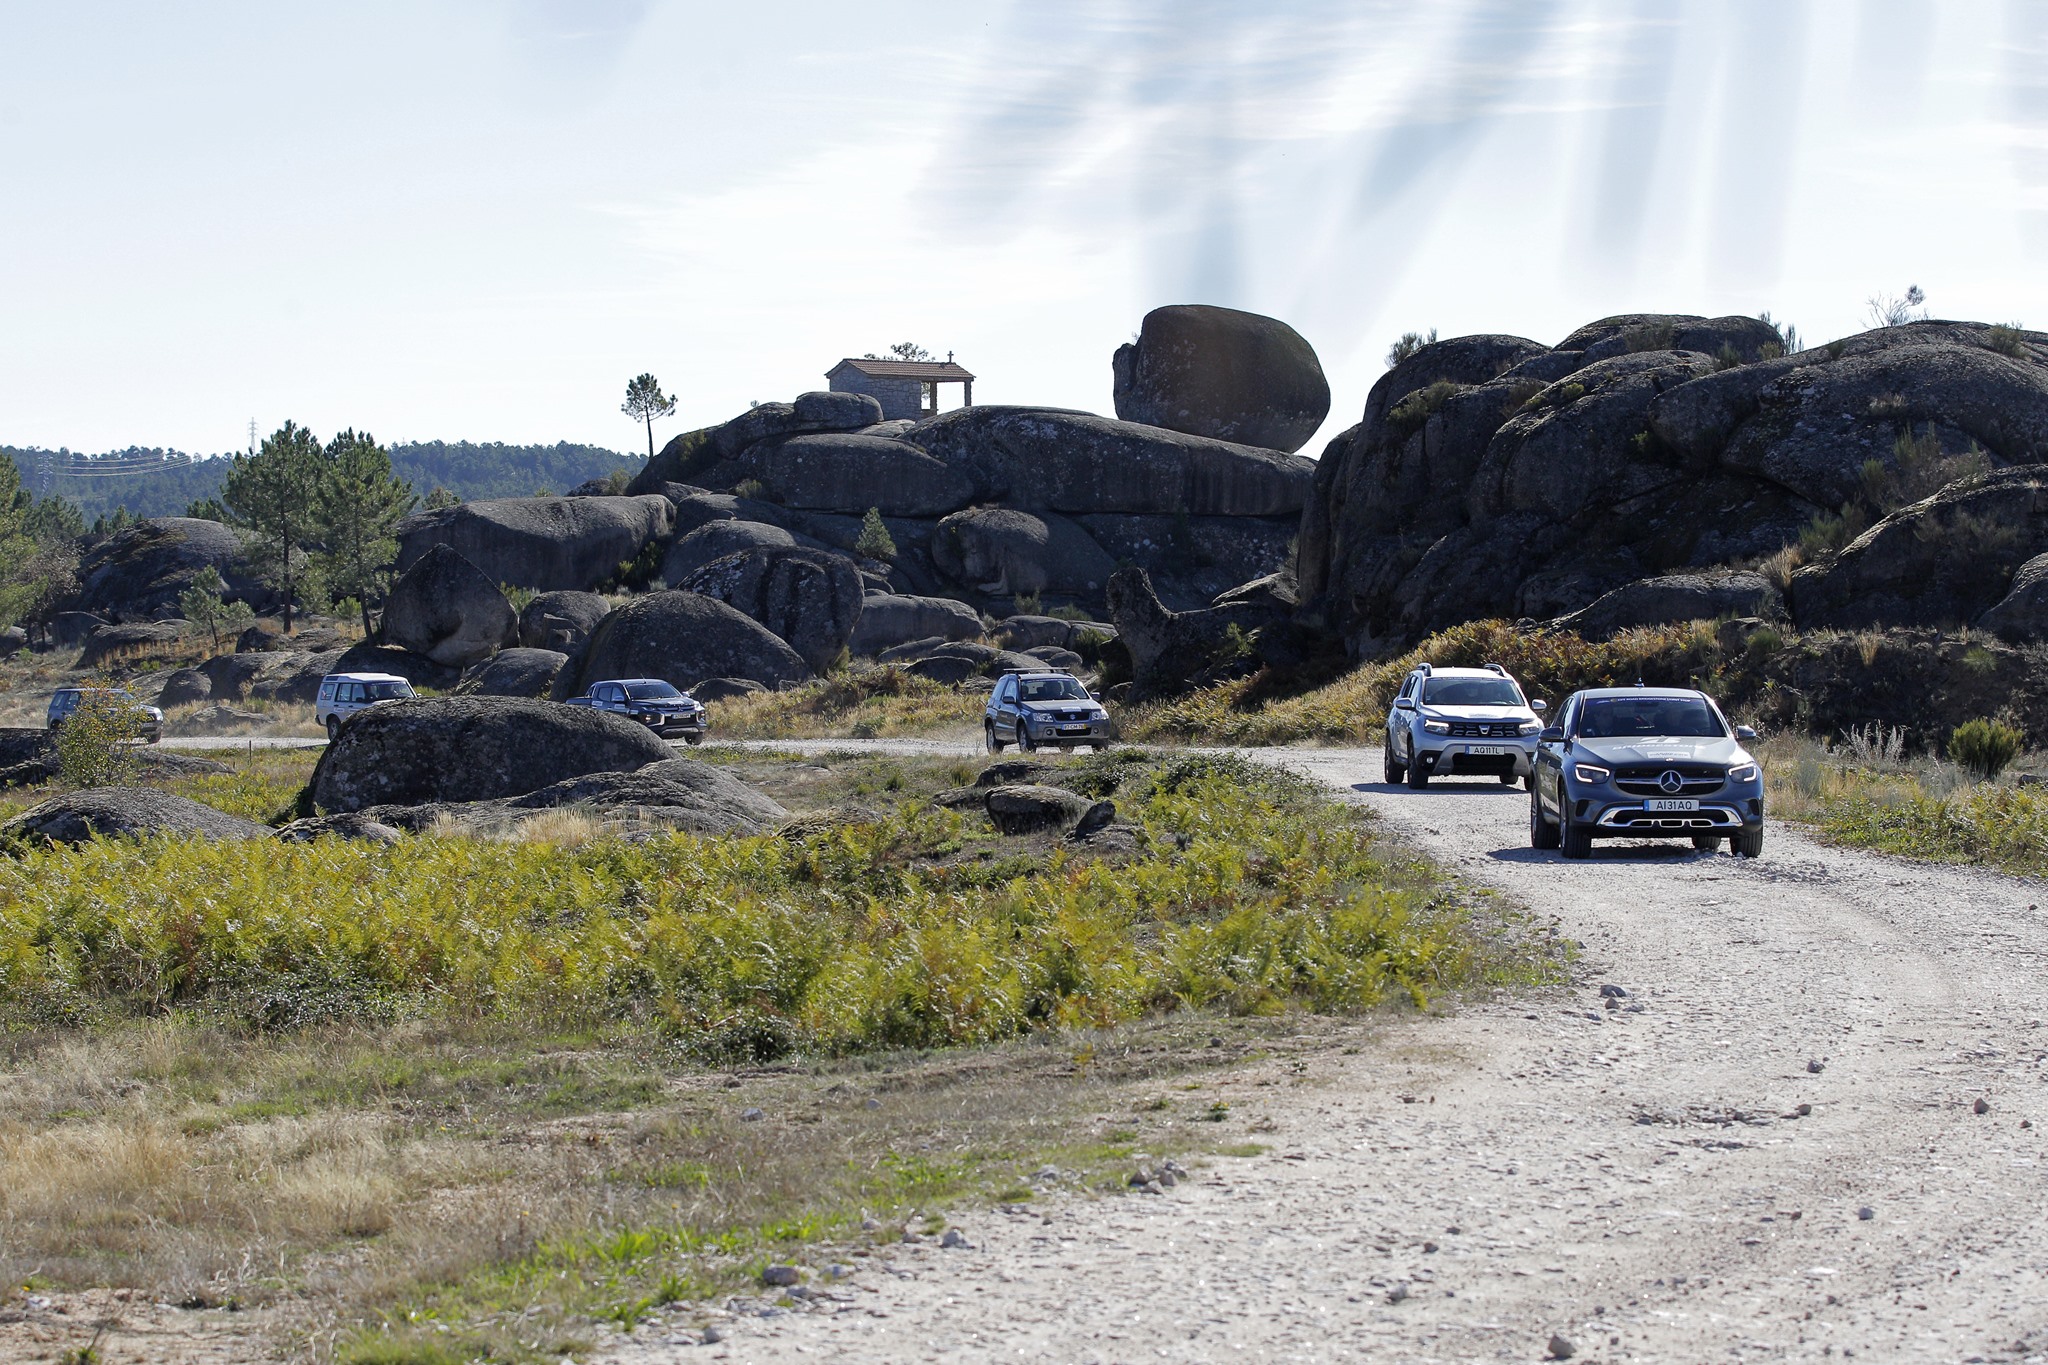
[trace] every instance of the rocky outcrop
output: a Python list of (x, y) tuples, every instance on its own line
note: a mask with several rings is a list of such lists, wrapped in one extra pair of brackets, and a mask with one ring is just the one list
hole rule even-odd
[(49, 636), (52, 643), (62, 647), (79, 646), (93, 631), (112, 623), (105, 618), (87, 612), (75, 611), (58, 612), (50, 619)]
[(573, 653), (581, 649), (591, 633), (612, 607), (606, 599), (594, 593), (575, 591), (557, 591), (537, 595), (521, 610), (519, 618), (519, 643), (526, 648)]
[(477, 662), (518, 639), (518, 618), (498, 585), (448, 545), (435, 545), (418, 558), (398, 578), (386, 600), (380, 631), (384, 642), (431, 659), (437, 663), (460, 668)]
[(508, 498), (476, 501), (408, 517), (400, 524), (398, 569), (407, 570), (436, 545), (445, 546), (459, 553), (493, 582), (543, 591), (593, 589), (612, 578), (622, 563), (634, 560), (649, 541), (669, 533), (674, 510), (666, 496)]
[(270, 828), (183, 797), (149, 788), (105, 787), (67, 793), (47, 799), (0, 826), (0, 842), (79, 844), (98, 838), (139, 837), (156, 834), (180, 835), (237, 841), (271, 837)]
[(788, 810), (718, 766), (686, 758), (668, 758), (628, 772), (601, 772), (560, 782), (527, 794), (486, 805), (441, 808), (462, 824), (483, 823), (564, 807), (586, 808), (599, 812), (629, 810), (637, 817), (675, 829), (706, 835), (754, 835), (769, 832), (791, 817)]
[(2048, 541), (2048, 463), (2009, 468), (1960, 482), (1884, 518), (1829, 561), (1802, 569), (1793, 576), (1790, 593), (1792, 615), (1802, 629), (1863, 627), (1871, 625), (1955, 627), (1977, 621), (2011, 593), (2020, 570)]
[(202, 570), (211, 567), (222, 576), (228, 596), (261, 599), (265, 594), (244, 562), (242, 536), (218, 522), (186, 517), (150, 518), (121, 531), (86, 552), (78, 567), (78, 604), (87, 611), (123, 621), (145, 620), (160, 610), (176, 608), (178, 597)]
[(1233, 647), (1232, 626), (1242, 639), (1284, 616), (1260, 602), (1244, 603), (1184, 612), (1170, 611), (1159, 601), (1144, 570), (1127, 567), (1110, 579), (1108, 598), (1112, 619), (1132, 660), (1133, 672), (1129, 701), (1136, 702), (1175, 695), (1229, 673), (1245, 657)]
[(558, 674), (554, 694), (558, 700), (580, 695), (591, 682), (609, 678), (656, 677), (686, 690), (700, 680), (717, 677), (747, 678), (773, 688), (808, 679), (812, 671), (798, 654), (772, 631), (729, 605), (694, 593), (669, 591), (643, 596), (607, 616), (594, 633), (582, 657)]
[(1299, 512), (1314, 480), (1314, 462), (1298, 456), (1069, 411), (1021, 407), (979, 406), (954, 410), (916, 423), (904, 438), (969, 477), (975, 502), (1041, 512), (1280, 516)]
[(1978, 618), (1976, 625), (2013, 642), (2033, 642), (2048, 638), (2048, 553), (2028, 559), (2017, 570), (2005, 595)]
[(783, 639), (813, 671), (824, 671), (845, 652), (863, 607), (863, 579), (849, 558), (829, 552), (800, 548), (765, 548), (728, 555), (701, 567), (676, 586), (724, 602), (756, 620)]
[(1776, 593), (1761, 575), (1751, 571), (1716, 570), (1644, 579), (1609, 592), (1584, 609), (1561, 619), (1557, 625), (1591, 639), (1604, 639), (1626, 628), (1713, 619), (1724, 616), (1760, 616), (1779, 606)]
[(659, 492), (666, 483), (696, 483), (704, 468), (732, 459), (753, 444), (779, 437), (806, 433), (859, 431), (881, 422), (880, 403), (869, 395), (815, 391), (799, 395), (795, 403), (760, 403), (720, 426), (686, 433), (672, 439), (628, 487), (633, 494)]
[(732, 472), (761, 481), (774, 501), (791, 508), (839, 511), (872, 506), (889, 516), (920, 517), (940, 516), (967, 505), (975, 491), (967, 476), (906, 441), (854, 433), (779, 437), (753, 445), (737, 458)]
[(90, 670), (122, 656), (144, 655), (174, 644), (182, 638), (185, 629), (181, 621), (164, 621), (110, 625), (97, 628), (85, 638), (76, 667)]
[(173, 671), (165, 679), (155, 700), (157, 706), (167, 708), (209, 700), (213, 694), (211, 681), (206, 674), (197, 669), (187, 668)]
[(356, 714), (323, 753), (309, 785), (314, 804), (326, 812), (360, 811), (372, 806), (478, 801), (517, 796), (595, 772), (631, 771), (670, 757), (668, 747), (637, 724), (616, 715), (529, 699), (474, 697), (439, 697), (391, 703)]
[(866, 657), (917, 639), (964, 640), (979, 638), (984, 628), (980, 614), (966, 604), (953, 599), (873, 593), (863, 596), (862, 610), (848, 644), (853, 654)]
[(1314, 351), (1294, 329), (1271, 317), (1206, 305), (1180, 305), (1158, 308), (1145, 315), (1137, 341), (1119, 347), (1113, 358), (1114, 402), (1118, 419), (1247, 445), (1294, 452), (1311, 438), (1329, 413), (1330, 387)]
[(455, 690), (458, 695), (547, 698), (551, 695), (554, 679), (568, 661), (567, 654), (547, 649), (516, 647), (503, 650), (466, 670)]
[[(1889, 478), (1914, 442), (1996, 467), (2048, 459), (2048, 366), (2036, 360), (2034, 333), (2017, 348), (1979, 324), (1929, 323), (1882, 329), (1793, 356), (1777, 355), (1776, 332), (1752, 319), (1633, 315), (1590, 324), (1553, 349), (1520, 338), (1464, 337), (1425, 347), (1375, 384), (1360, 425), (1334, 440), (1318, 466), (1298, 545), (1302, 619), (1339, 637), (1354, 655), (1379, 655), (1456, 622), (1490, 616), (1551, 618), (1578, 611), (1625, 585), (1768, 557), (1865, 484), (1867, 467)], [(1977, 594), (1888, 585), (1863, 551), (1841, 556), (1852, 568), (1817, 567), (1791, 606), (1799, 625), (1929, 619), (1926, 612), (1989, 607), (2033, 544), (2015, 559), (1984, 559), (2002, 575)], [(1825, 576), (1869, 585), (1868, 607), (1820, 584)]]
[(950, 577), (997, 598), (1042, 592), (1099, 594), (1117, 565), (1079, 525), (1057, 514), (1024, 512), (1013, 508), (985, 507), (955, 513), (940, 522), (931, 544), (934, 563)]
[(1095, 804), (1087, 798), (1061, 788), (1038, 785), (995, 786), (986, 793), (984, 807), (992, 822), (1004, 835), (1019, 835), (1043, 830), (1071, 828), (1079, 824)]
[(388, 845), (399, 843), (403, 836), (398, 828), (377, 820), (362, 812), (351, 812), (331, 815), (307, 817), (290, 822), (277, 829), (276, 839), (289, 843), (307, 843), (323, 837), (359, 842)]

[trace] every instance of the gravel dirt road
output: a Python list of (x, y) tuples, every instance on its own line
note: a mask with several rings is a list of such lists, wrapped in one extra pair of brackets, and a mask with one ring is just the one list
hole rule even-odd
[(1527, 849), (1525, 795), (1490, 782), (1442, 781), (1419, 793), (1379, 785), (1376, 750), (1261, 752), (1347, 792), (1457, 872), (1513, 896), (1584, 945), (1573, 988), (1373, 1025), (1360, 1051), (1319, 1058), (1311, 1082), (1261, 1091), (1274, 1126), (1266, 1156), (1217, 1161), (1163, 1195), (1056, 1198), (1032, 1214), (960, 1213), (971, 1249), (892, 1246), (796, 1312), (721, 1317), (715, 1345), (676, 1325), (645, 1328), (611, 1357), (622, 1365), (677, 1361), (1534, 1361), (1568, 1349), (1575, 1361), (2048, 1361), (2048, 1032), (2048, 918), (2041, 884), (1828, 849), (1776, 826), (1756, 862), (1670, 844), (1601, 844), (1583, 864)]

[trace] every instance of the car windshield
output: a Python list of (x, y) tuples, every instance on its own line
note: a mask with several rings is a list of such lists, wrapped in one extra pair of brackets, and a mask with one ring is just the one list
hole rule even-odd
[(1088, 693), (1075, 678), (1068, 677), (1024, 679), (1020, 683), (1020, 699), (1027, 702), (1082, 700), (1088, 699)]
[(1442, 678), (1432, 677), (1425, 682), (1423, 700), (1425, 704), (1449, 706), (1492, 706), (1519, 707), (1524, 703), (1521, 693), (1511, 680), (1499, 677), (1477, 678)]
[(371, 702), (409, 698), (414, 695), (409, 683), (402, 681), (370, 682), (362, 684), (364, 699)]
[(134, 696), (122, 690), (112, 689), (94, 689), (90, 691), (82, 691), (68, 694), (67, 700), (73, 704), (80, 703), (89, 698), (105, 703), (139, 704)]
[(630, 684), (626, 689), (629, 697), (634, 700), (671, 700), (679, 698), (681, 694), (674, 686), (662, 681), (649, 681)]
[(1584, 738), (1675, 736), (1690, 737), (1726, 737), (1726, 731), (1712, 707), (1702, 699), (1645, 697), (1593, 698), (1582, 704), (1577, 733)]

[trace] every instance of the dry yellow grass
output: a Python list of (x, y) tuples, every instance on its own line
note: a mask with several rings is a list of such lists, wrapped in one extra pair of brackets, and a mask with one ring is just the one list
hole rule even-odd
[(896, 666), (878, 666), (834, 675), (787, 691), (759, 693), (709, 704), (709, 719), (714, 737), (738, 739), (826, 738), (881, 738), (911, 735), (966, 737), (980, 732), (986, 694), (947, 687), (916, 676)]

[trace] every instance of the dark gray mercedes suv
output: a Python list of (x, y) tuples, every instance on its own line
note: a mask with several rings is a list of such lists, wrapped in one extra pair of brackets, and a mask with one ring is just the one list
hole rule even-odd
[(1543, 731), (1536, 750), (1530, 804), (1530, 845), (1536, 849), (1561, 849), (1567, 858), (1587, 858), (1595, 838), (1690, 838), (1696, 849), (1714, 851), (1728, 838), (1736, 855), (1754, 858), (1763, 850), (1764, 796), (1760, 765), (1741, 744), (1756, 737), (1750, 728), (1731, 726), (1713, 700), (1697, 690), (1636, 687), (1583, 690), (1569, 697), (1555, 726)]

